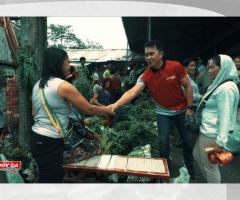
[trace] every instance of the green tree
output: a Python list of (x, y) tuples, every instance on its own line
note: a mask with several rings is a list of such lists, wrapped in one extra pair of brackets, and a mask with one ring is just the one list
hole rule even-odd
[(60, 25), (50, 24), (48, 27), (48, 36), (49, 46), (53, 46), (64, 49), (68, 48), (73, 49), (73, 48), (80, 49), (86, 48), (86, 46), (82, 40), (78, 38), (77, 37), (73, 32), (74, 31), (70, 28), (73, 26), (67, 25)]
[(87, 40), (86, 43), (79, 38), (73, 33), (72, 26), (68, 25), (50, 24), (48, 27), (48, 38), (49, 46), (52, 46), (63, 49), (87, 49), (103, 49), (103, 47), (102, 45), (91, 40)]

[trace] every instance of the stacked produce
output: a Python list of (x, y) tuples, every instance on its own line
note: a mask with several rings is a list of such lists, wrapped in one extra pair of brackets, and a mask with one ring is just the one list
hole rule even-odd
[[(155, 107), (155, 103), (148, 98), (146, 94), (141, 94), (138, 98), (133, 104), (131, 103), (123, 107), (125, 111), (121, 111), (117, 117), (116, 116), (117, 120), (113, 120), (114, 124), (110, 127), (104, 126), (104, 117), (92, 117), (85, 119), (85, 122), (90, 129), (94, 132), (100, 134), (101, 138), (101, 145), (102, 153), (106, 154), (117, 155), (125, 155), (141, 157), (158, 157), (158, 137), (156, 123)], [(108, 178), (111, 182), (148, 182), (152, 180), (146, 177), (126, 176), (118, 176), (116, 173)]]
[[(118, 120), (113, 124), (111, 128), (107, 127), (104, 127), (104, 117), (92, 117), (87, 119), (88, 127), (94, 132), (99, 134), (104, 137), (105, 144), (102, 147), (105, 153), (116, 155), (128, 155), (135, 147), (142, 146), (149, 144), (153, 148), (151, 153), (154, 157), (158, 155), (158, 136), (156, 126), (154, 122), (156, 121), (155, 110), (155, 103), (148, 98), (146, 94), (142, 94), (133, 104), (129, 104), (123, 108), (127, 111), (119, 117), (118, 115)], [(108, 148), (104, 149), (106, 145), (108, 145)], [(108, 142), (106, 144), (106, 139)], [(109, 143), (112, 145), (107, 144)]]

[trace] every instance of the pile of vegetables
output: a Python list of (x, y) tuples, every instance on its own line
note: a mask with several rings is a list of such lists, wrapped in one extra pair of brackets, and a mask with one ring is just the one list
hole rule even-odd
[(143, 146), (147, 144), (150, 144), (152, 151), (151, 153), (154, 157), (158, 155), (158, 137), (156, 125), (155, 120), (156, 122), (155, 103), (145, 94), (141, 94), (138, 98), (133, 104), (131, 103), (124, 107), (125, 112), (121, 112), (121, 116), (117, 116), (117, 121), (115, 121), (111, 128), (103, 126), (104, 122), (104, 117), (92, 117), (88, 119), (88, 126), (92, 131), (101, 135), (103, 144), (102, 145), (103, 152), (115, 155), (127, 155), (135, 148), (139, 146)]

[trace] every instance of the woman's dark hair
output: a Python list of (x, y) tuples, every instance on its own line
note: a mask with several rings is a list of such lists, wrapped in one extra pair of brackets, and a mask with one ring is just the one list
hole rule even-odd
[(195, 62), (196, 64), (196, 59), (194, 58), (188, 58), (190, 59), (185, 59), (183, 62), (184, 67), (187, 67), (191, 62)]
[(213, 60), (213, 61), (217, 66), (221, 67), (221, 62), (220, 55), (215, 55), (217, 56), (210, 57), (209, 60)]
[(153, 40), (146, 42), (144, 45), (144, 49), (150, 47), (156, 47), (159, 51), (163, 51), (163, 47), (162, 46), (158, 40)]
[(108, 87), (111, 87), (111, 79), (110, 78), (106, 78), (103, 80), (102, 87), (104, 90), (106, 87), (106, 83), (109, 82), (110, 82), (110, 86)]
[(44, 53), (43, 61), (42, 72), (40, 83), (40, 88), (44, 88), (48, 81), (50, 77), (55, 77), (63, 79), (65, 79), (63, 71), (63, 65), (64, 61), (67, 57), (67, 53), (63, 50), (57, 48), (51, 47), (52, 48), (47, 48)]

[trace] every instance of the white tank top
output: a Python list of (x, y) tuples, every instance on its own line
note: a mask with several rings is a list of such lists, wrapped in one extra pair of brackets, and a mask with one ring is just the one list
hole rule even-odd
[[(71, 111), (71, 107), (70, 104), (65, 101), (58, 95), (57, 91), (59, 86), (64, 80), (63, 80), (59, 78), (50, 78), (44, 88), (45, 95), (49, 105), (60, 121), (66, 133), (69, 122), (69, 118), (68, 117)], [(54, 138), (61, 138), (60, 134), (58, 133), (52, 124), (42, 104), (39, 94), (39, 80), (34, 86), (33, 90), (32, 97), (33, 106), (35, 111), (34, 120), (34, 125), (32, 126), (32, 130), (36, 133), (42, 135)]]

